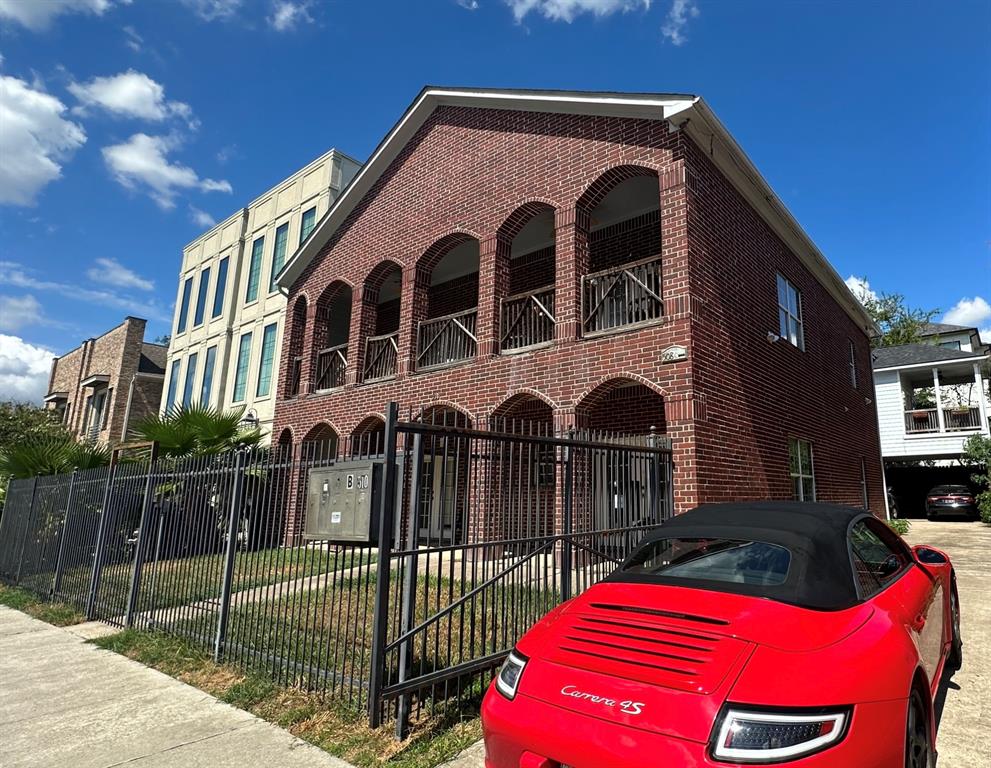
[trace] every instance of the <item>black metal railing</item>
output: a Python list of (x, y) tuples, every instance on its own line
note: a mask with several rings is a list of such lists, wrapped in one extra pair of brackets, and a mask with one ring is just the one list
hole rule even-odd
[(477, 352), (476, 326), (477, 322), (477, 308), (423, 321), (418, 325), (416, 366), (418, 370), (440, 367), (473, 358)]
[(346, 378), (348, 344), (342, 344), (321, 350), (317, 354), (315, 386), (316, 391), (338, 388), (344, 385)]
[(661, 260), (658, 256), (652, 258), (583, 276), (582, 281), (582, 307), (583, 331), (585, 335), (608, 332), (623, 327), (656, 322), (663, 317)]
[(391, 333), (367, 338), (366, 345), (363, 378), (365, 382), (377, 381), (394, 377), (397, 372), (398, 350), (398, 343), (399, 335), (397, 331)]
[(501, 350), (506, 351), (520, 350), (552, 342), (554, 337), (555, 319), (555, 288), (551, 286), (503, 299), (501, 306)]

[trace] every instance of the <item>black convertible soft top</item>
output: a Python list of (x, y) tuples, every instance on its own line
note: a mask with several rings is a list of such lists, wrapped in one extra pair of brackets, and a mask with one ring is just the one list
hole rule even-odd
[(690, 586), (768, 598), (815, 610), (842, 610), (860, 602), (848, 541), (849, 528), (858, 520), (872, 517), (866, 510), (824, 503), (755, 501), (703, 505), (666, 521), (659, 529), (648, 535), (626, 563), (634, 561), (639, 551), (653, 541), (669, 538), (720, 538), (770, 543), (786, 548), (791, 554), (791, 564), (783, 583), (771, 585), (746, 584), (667, 577), (662, 574), (626, 573), (621, 567), (606, 580), (613, 581)]

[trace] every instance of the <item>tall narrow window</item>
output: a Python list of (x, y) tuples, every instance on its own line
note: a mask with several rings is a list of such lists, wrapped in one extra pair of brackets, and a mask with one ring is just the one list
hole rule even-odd
[(238, 356), (236, 368), (233, 398), (233, 402), (240, 402), (245, 399), (248, 369), (249, 368), (252, 337), (252, 333), (249, 332), (242, 335), (240, 339)]
[(258, 296), (259, 285), (264, 247), (264, 236), (255, 240), (253, 244), (249, 267), (247, 287), (245, 301), (250, 302), (255, 301)]
[(867, 459), (861, 457), (861, 489), (862, 505), (864, 509), (869, 509), (869, 503), (866, 460)]
[(210, 407), (210, 401), (212, 394), (212, 387), (217, 348), (216, 346), (212, 346), (207, 349), (206, 354), (203, 377), (200, 396), (200, 404), (204, 407)]
[(177, 333), (182, 333), (186, 330), (188, 314), (193, 278), (191, 277), (185, 280), (180, 305), (180, 311), (177, 326)]
[(166, 401), (166, 411), (171, 410), (175, 402), (179, 378), (181, 373), (181, 359), (175, 359), (172, 364), (170, 377)]
[(256, 397), (263, 397), (270, 394), (275, 348), (277, 324), (273, 323), (264, 327), (256, 393)]
[(858, 385), (857, 367), (856, 358), (856, 350), (854, 342), (851, 340), (849, 343), (849, 373), (851, 386), (856, 389)]
[(315, 226), (316, 220), (316, 207), (311, 207), (311, 208), (302, 213), (299, 244), (303, 243), (312, 231)]
[(778, 273), (777, 278), (777, 288), (779, 312), (779, 335), (800, 349), (804, 350), (804, 331), (802, 317), (801, 295), (795, 286), (783, 276)]
[(793, 484), (793, 497), (800, 501), (816, 501), (812, 446), (810, 442), (797, 439), (789, 439), (789, 454), (790, 474)]
[(202, 324), (204, 320), (211, 269), (208, 267), (201, 272), (196, 305), (194, 315), (194, 327)]
[(289, 229), (288, 222), (278, 227), (275, 234), (275, 241), (273, 259), (271, 270), (269, 290), (271, 292), (276, 289), (276, 277), (281, 270), (285, 262)]
[(188, 359), (182, 398), (182, 407), (189, 407), (192, 403), (193, 389), (197, 365), (198, 353), (192, 353)]
[(225, 257), (219, 262), (217, 274), (217, 280), (215, 289), (213, 306), (212, 311), (212, 317), (215, 318), (222, 314), (226, 288), (229, 261), (229, 257)]

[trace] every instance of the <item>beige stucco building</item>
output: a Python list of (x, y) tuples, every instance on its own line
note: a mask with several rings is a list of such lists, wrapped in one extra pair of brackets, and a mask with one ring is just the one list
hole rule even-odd
[(161, 408), (163, 412), (175, 404), (196, 402), (223, 409), (244, 406), (246, 417), (257, 419), (268, 440), (271, 431), (286, 303), (274, 279), (360, 167), (357, 161), (333, 149), (302, 168), (187, 245), (183, 253)]

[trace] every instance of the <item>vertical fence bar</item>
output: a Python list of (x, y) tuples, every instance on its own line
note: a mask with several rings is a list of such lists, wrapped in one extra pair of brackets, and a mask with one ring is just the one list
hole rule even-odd
[(385, 464), (383, 472), (379, 514), (379, 539), (376, 583), (373, 618), (373, 632), (368, 707), (371, 727), (376, 728), (381, 724), (381, 711), (380, 700), (385, 674), (385, 651), (389, 614), (389, 596), (391, 557), (391, 547), (395, 516), (397, 436), (398, 406), (397, 402), (390, 402), (386, 413), (385, 430)]
[[(399, 636), (405, 635), (414, 625), (418, 560), (416, 552), (420, 506), (420, 479), (423, 468), (422, 434), (416, 433), (413, 438), (412, 450), (413, 458), (411, 471), (408, 507), (407, 531), (405, 542), (400, 538), (400, 547), (411, 551), (406, 559), (402, 589), (402, 600)], [(396, 737), (402, 741), (408, 734), (410, 710), (410, 694), (401, 694), (398, 701), (397, 709)], [(411, 674), (414, 638), (410, 637), (400, 645), (399, 656), (398, 682), (405, 682)]]
[(70, 478), (69, 486), (60, 535), (54, 575), (49, 597), (54, 598), (60, 592), (63, 572), (66, 541), (69, 529), (68, 524), (73, 504), (75, 484), (78, 476), (78, 469), (74, 468)]
[(93, 563), (85, 614), (88, 621), (95, 618), (95, 605), (99, 587), (106, 544), (108, 508), (117, 467), (117, 456), (116, 451), (112, 457), (106, 480), (94, 548)]
[(20, 584), (25, 551), (27, 539), (32, 526), (37, 492), (38, 477), (34, 476), (32, 484), (31, 499), (23, 534), (21, 541), (17, 563), (17, 569), (15, 579), (15, 586)]
[(135, 545), (135, 550), (125, 620), (125, 627), (129, 629), (133, 627), (135, 613), (139, 596), (144, 557), (144, 550), (148, 533), (150, 513), (154, 500), (155, 489), (154, 485), (157, 468), (157, 443), (152, 445), (146, 478), (140, 520)]
[[(572, 590), (571, 579), (572, 575), (573, 493), (573, 448), (568, 444), (562, 449), (563, 455), (563, 468), (564, 478), (562, 520), (562, 531), (564, 535), (562, 542), (561, 557), (561, 600), (566, 601), (571, 598)], [(567, 436), (569, 440), (573, 439), (573, 430), (569, 430)]]
[(647, 443), (652, 450), (650, 457), (649, 474), (649, 507), (651, 524), (656, 524), (662, 521), (663, 517), (662, 502), (660, 494), (662, 481), (661, 472), (661, 455), (657, 452), (658, 444), (658, 439), (656, 427), (651, 425)]
[(238, 450), (235, 456), (233, 486), (227, 533), (224, 567), (213, 659), (219, 663), (223, 658), (227, 637), (235, 562), (245, 476), (246, 450)]

